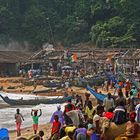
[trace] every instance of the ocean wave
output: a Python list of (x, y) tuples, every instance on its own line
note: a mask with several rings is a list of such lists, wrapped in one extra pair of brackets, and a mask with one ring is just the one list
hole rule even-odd
[[(42, 115), (39, 119), (39, 124), (45, 124), (49, 122), (52, 115), (55, 110), (57, 110), (57, 108), (58, 104), (46, 104), (48, 105), (44, 104), (39, 104), (41, 105), (33, 106), (25, 106), (11, 107), (0, 109), (0, 121), (1, 119), (0, 124), (0, 128), (8, 128), (10, 130), (15, 130), (15, 121), (14, 116), (16, 112), (16, 108), (19, 108), (25, 120), (22, 124), (22, 128), (26, 128), (32, 126), (32, 118), (30, 114), (31, 114), (31, 110), (36, 108), (37, 109), (41, 109), (42, 111)], [(62, 112), (64, 109), (64, 104), (60, 105), (62, 106)]]

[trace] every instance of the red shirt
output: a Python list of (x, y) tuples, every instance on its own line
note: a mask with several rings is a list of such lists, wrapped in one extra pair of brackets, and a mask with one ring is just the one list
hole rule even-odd
[(65, 107), (65, 112), (68, 112), (72, 110), (75, 110), (75, 106), (72, 104), (67, 104)]
[(104, 118), (105, 117), (109, 119), (113, 119), (114, 115), (115, 114), (111, 112), (107, 112), (104, 114)]
[(54, 121), (52, 127), (52, 135), (56, 133), (60, 133), (59, 132), (61, 126), (61, 123), (59, 121), (55, 122), (57, 121)]

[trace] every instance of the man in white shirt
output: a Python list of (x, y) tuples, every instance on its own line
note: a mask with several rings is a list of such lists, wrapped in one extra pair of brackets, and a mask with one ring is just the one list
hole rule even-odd
[(103, 102), (105, 112), (106, 111), (107, 111), (112, 108), (114, 108), (114, 101), (112, 97), (111, 99), (111, 93), (108, 93), (107, 97), (105, 98)]

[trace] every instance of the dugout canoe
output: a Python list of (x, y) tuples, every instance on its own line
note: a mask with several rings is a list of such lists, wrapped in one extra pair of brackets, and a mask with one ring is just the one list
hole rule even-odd
[(32, 105), (47, 104), (59, 104), (64, 103), (70, 99), (71, 97), (70, 96), (63, 98), (58, 98), (60, 97), (55, 98), (51, 98), (45, 99), (46, 98), (42, 99), (38, 99), (40, 98), (26, 100), (22, 99), (11, 99), (8, 97), (7, 96), (5, 97), (0, 94), (0, 96), (4, 101), (5, 102), (10, 105), (14, 106), (21, 105)]

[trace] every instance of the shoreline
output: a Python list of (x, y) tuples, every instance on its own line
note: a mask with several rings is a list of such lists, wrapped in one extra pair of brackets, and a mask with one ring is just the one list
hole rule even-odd
[[(76, 94), (80, 95), (82, 98), (84, 102), (85, 97), (85, 93), (90, 93), (86, 88), (82, 87), (77, 87), (73, 86), (71, 87), (67, 90), (67, 91), (69, 95)], [(44, 134), (44, 139), (48, 139), (50, 137), (51, 133), (51, 124), (49, 123), (44, 122), (44, 124), (42, 121), (42, 124), (39, 124), (39, 128), (38, 131), (41, 130), (43, 130), (45, 135)], [(22, 128), (21, 131), (21, 137), (29, 138), (30, 137), (34, 135), (33, 132), (32, 126), (32, 122), (30, 122), (30, 126), (25, 128), (20, 127)], [(15, 92), (15, 90), (11, 90), (7, 91), (5, 89), (5, 92), (11, 94), (13, 93), (19, 95), (35, 95), (30, 92), (23, 92), (26, 91), (30, 89), (31, 91), (33, 87), (31, 86), (27, 86), (29, 87), (25, 87), (22, 91), (22, 92), (19, 92), (19, 87), (17, 90), (16, 88), (17, 92)], [(36, 95), (39, 96), (55, 96), (59, 94), (59, 96), (63, 94), (63, 89), (61, 89), (56, 92), (52, 91), (51, 93), (43, 93)], [(16, 134), (16, 130), (10, 130), (9, 132), (9, 136), (10, 140), (15, 140), (20, 137), (17, 137)], [(97, 104), (97, 101), (92, 99), (94, 98), (95, 100), (95, 97), (91, 94), (90, 98), (91, 98), (94, 105)], [(0, 104), (0, 109), (1, 109), (9, 107), (11, 107), (5, 104), (2, 104), (2, 108)], [(41, 90), (45, 88), (41, 86), (37, 86), (37, 89), (35, 90)], [(99, 91), (101, 91), (101, 89), (99, 86)], [(104, 92), (107, 92), (105, 91), (102, 92), (105, 94)], [(14, 124), (13, 126), (15, 127)]]
[(2, 109), (10, 107), (10, 105), (4, 103), (0, 103), (0, 109)]

